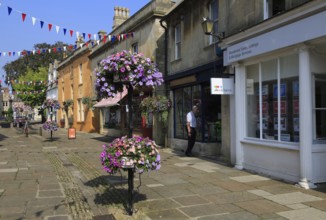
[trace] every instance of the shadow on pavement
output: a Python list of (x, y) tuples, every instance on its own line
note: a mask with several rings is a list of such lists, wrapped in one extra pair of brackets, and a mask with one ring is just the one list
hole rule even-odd
[[(93, 179), (85, 183), (85, 185), (97, 188), (103, 187), (106, 189), (101, 193), (97, 193), (95, 196), (94, 203), (96, 204), (107, 205), (122, 205), (127, 212), (128, 210), (128, 181), (125, 177), (121, 176), (112, 176), (104, 175)], [(134, 202), (146, 200), (147, 198), (145, 194), (141, 194), (137, 191), (135, 189), (138, 189), (137, 186), (134, 186), (134, 194), (133, 193)]]
[(103, 136), (99, 137), (94, 137), (90, 139), (96, 140), (101, 142), (110, 143), (111, 142), (116, 138), (118, 137), (106, 136)]

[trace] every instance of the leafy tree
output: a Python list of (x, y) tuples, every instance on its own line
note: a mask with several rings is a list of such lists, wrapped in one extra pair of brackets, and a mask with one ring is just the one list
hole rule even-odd
[(17, 97), (21, 99), (24, 103), (26, 105), (30, 105), (33, 109), (36, 105), (37, 106), (43, 105), (42, 104), (46, 98), (46, 93), (47, 85), (45, 82), (47, 79), (47, 68), (43, 67), (39, 67), (37, 71), (28, 68), (26, 74), (24, 75), (19, 76), (17, 80), (14, 81), (17, 83), (12, 83), (12, 84), (13, 89), (17, 92)]
[[(38, 71), (39, 67), (44, 67), (48, 68), (50, 63), (53, 63), (55, 59), (61, 61), (64, 57), (64, 53), (68, 54), (72, 52), (69, 48), (67, 44), (61, 42), (57, 42), (53, 45), (48, 44), (44, 43), (35, 44), (33, 50), (35, 50), (35, 55), (30, 51), (23, 51), (24, 55), (20, 57), (16, 60), (6, 64), (3, 68), (6, 73), (7, 79), (12, 80), (16, 79), (20, 76), (25, 75), (27, 68), (31, 69), (33, 71)], [(64, 51), (64, 46), (66, 46), (68, 50)], [(48, 51), (48, 48), (52, 50), (50, 54)], [(57, 51), (55, 53), (53, 50), (54, 47)], [(59, 47), (62, 50), (59, 53)], [(8, 84), (7, 80), (5, 83)]]

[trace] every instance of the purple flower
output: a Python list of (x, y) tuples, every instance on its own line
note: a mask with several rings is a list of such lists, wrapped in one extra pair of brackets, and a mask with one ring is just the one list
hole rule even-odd
[(124, 73), (126, 69), (124, 68), (126, 67), (121, 67), (120, 70), (120, 72)]

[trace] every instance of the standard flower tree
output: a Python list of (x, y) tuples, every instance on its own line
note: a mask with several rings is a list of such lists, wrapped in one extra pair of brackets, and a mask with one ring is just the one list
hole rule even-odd
[(100, 157), (103, 169), (110, 174), (113, 174), (121, 170), (128, 170), (128, 176), (129, 214), (133, 215), (133, 178), (136, 171), (140, 173), (151, 170), (156, 170), (160, 168), (160, 158), (156, 143), (154, 141), (137, 136), (132, 135), (133, 126), (132, 123), (132, 93), (135, 88), (141, 89), (143, 87), (155, 87), (161, 85), (163, 81), (162, 73), (157, 68), (155, 63), (149, 58), (144, 58), (142, 54), (133, 54), (127, 50), (111, 55), (101, 61), (98, 68), (95, 71), (96, 78), (95, 87), (99, 99), (104, 98), (115, 97), (118, 93), (123, 91), (124, 84), (128, 89), (129, 128), (129, 133), (128, 138), (126, 137), (118, 138), (108, 145), (104, 145), (104, 149)]
[(54, 119), (53, 118), (53, 113), (56, 113), (57, 110), (60, 109), (60, 103), (56, 100), (52, 99), (49, 99), (45, 100), (42, 106), (43, 109), (47, 109), (49, 115), (47, 120), (43, 125), (43, 129), (49, 131), (50, 133), (51, 141), (52, 139), (52, 137), (53, 131), (57, 131), (58, 130), (58, 126), (56, 120), (56, 115)]

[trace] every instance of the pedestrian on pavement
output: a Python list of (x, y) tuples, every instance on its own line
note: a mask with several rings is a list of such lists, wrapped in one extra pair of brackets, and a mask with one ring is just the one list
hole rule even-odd
[(187, 149), (185, 153), (185, 155), (189, 157), (193, 156), (192, 151), (193, 147), (195, 143), (196, 137), (196, 117), (195, 117), (198, 112), (199, 111), (198, 106), (194, 105), (192, 108), (192, 109), (187, 115), (186, 125), (186, 129), (188, 137), (188, 144)]

